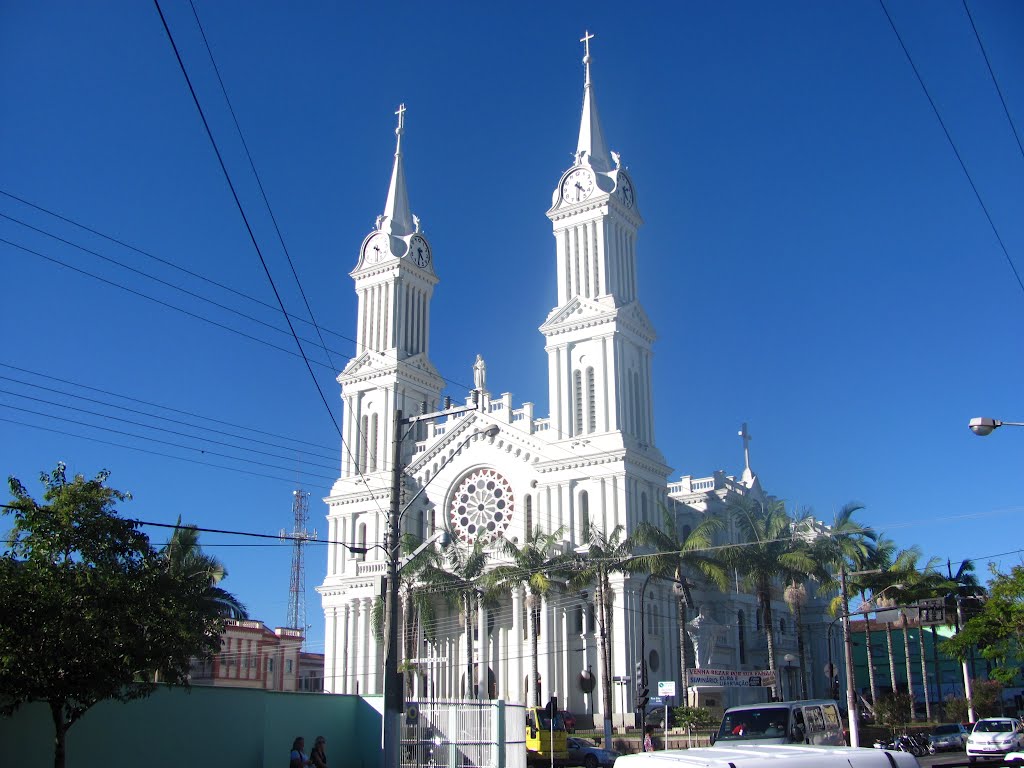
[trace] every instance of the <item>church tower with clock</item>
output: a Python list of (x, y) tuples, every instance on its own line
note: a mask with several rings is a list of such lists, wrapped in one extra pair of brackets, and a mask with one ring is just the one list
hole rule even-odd
[(394, 164), (383, 215), (378, 215), (374, 229), (363, 239), (356, 268), (351, 272), (358, 298), (356, 354), (336, 380), (341, 384), (344, 407), (344, 443), (350, 448), (342, 457), (342, 478), (389, 471), (395, 410), (408, 414), (437, 408), (444, 383), (429, 359), (429, 322), (431, 296), (438, 279), (434, 271), (430, 244), (420, 229), (420, 220), (411, 213), (402, 157), (405, 105), (399, 106)]

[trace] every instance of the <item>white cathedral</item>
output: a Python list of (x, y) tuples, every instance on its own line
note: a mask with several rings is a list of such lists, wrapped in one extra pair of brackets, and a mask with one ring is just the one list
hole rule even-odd
[[(627, 536), (643, 521), (659, 524), (664, 506), (679, 514), (679, 529), (738, 496), (766, 498), (750, 466), (748, 434), (743, 428), (745, 467), (739, 479), (724, 473), (669, 482), (671, 470), (656, 443), (652, 392), (653, 328), (638, 295), (637, 235), (642, 223), (635, 186), (618, 154), (609, 150), (601, 128), (592, 82), (588, 35), (582, 115), (574, 163), (558, 180), (547, 215), (553, 227), (557, 268), (556, 304), (540, 327), (548, 358), (548, 417), (538, 417), (531, 402), (515, 408), (510, 393), (490, 394), (483, 360), (477, 355), (473, 391), (458, 414), (420, 425), (401, 443), (406, 499), (414, 499), (401, 518), (402, 531), (425, 540), (444, 527), (465, 547), (479, 540), (492, 545), (500, 536), (522, 544), (537, 525), (547, 532), (563, 529), (565, 553), (581, 547), (591, 523), (609, 534), (620, 525)], [(407, 415), (441, 410), (444, 381), (430, 360), (430, 302), (438, 278), (430, 242), (410, 209), (402, 156), (404, 107), (400, 107), (394, 164), (384, 211), (362, 244), (352, 276), (358, 297), (357, 352), (338, 377), (344, 408), (341, 472), (328, 497), (329, 540), (367, 550), (356, 554), (340, 543), (331, 543), (321, 593), (325, 619), (325, 690), (336, 693), (381, 694), (384, 651), (372, 628), (371, 613), (388, 566), (382, 543), (387, 533), (396, 409)], [(430, 641), (420, 637), (416, 654), (405, 666), (415, 669), (415, 697), (460, 698), (467, 693), (525, 703), (530, 665), (525, 594), (513, 590), (498, 610), (482, 610), (477, 629), (467, 638), (457, 613), (440, 622), (441, 631)], [(601, 669), (593, 596), (553, 591), (540, 607), (539, 699), (557, 693), (564, 709), (603, 718), (601, 688), (586, 684)], [(653, 581), (646, 591), (645, 629), (639, 619), (641, 577), (613, 573), (609, 649), (614, 677), (633, 677), (643, 637), (649, 682), (673, 681), (682, 692), (675, 596), (667, 583)], [(767, 669), (764, 633), (754, 595), (743, 592), (738, 582), (729, 593), (698, 587), (693, 594), (706, 621), (716, 629), (700, 666), (732, 670)], [(813, 599), (805, 609), (805, 677), (808, 696), (828, 696), (824, 668), (827, 656), (822, 604)], [(800, 689), (795, 621), (781, 598), (772, 612), (783, 694), (792, 699)], [(700, 703), (718, 706), (765, 699), (764, 691), (722, 688), (706, 692)], [(613, 721), (634, 710), (634, 687), (626, 684), (613, 690)], [(466, 643), (471, 643), (477, 678), (467, 688)], [(492, 546), (492, 563), (502, 561)]]

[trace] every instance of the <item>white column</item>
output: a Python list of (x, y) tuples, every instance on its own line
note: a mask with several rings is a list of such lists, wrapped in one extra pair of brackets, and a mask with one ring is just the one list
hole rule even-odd
[(480, 604), (477, 611), (478, 617), (478, 626), (477, 633), (479, 639), (477, 645), (477, 688), (478, 698), (483, 700), (488, 698), (488, 679), (489, 647), (487, 631), (487, 608)]
[(362, 645), (360, 638), (360, 601), (356, 599), (351, 602), (349, 609), (350, 619), (347, 637), (348, 641), (348, 667), (346, 671), (346, 687), (348, 693), (366, 693), (365, 681), (361, 681), (361, 666), (359, 662), (359, 655)]
[(506, 692), (506, 699), (515, 702), (526, 702), (526, 693), (523, 689), (523, 685), (525, 673), (523, 669), (529, 669), (529, 663), (523, 660), (525, 653), (529, 653), (528, 644), (523, 642), (522, 608), (523, 602), (523, 587), (516, 587), (512, 592), (512, 625), (511, 634), (508, 638), (504, 655), (511, 679), (511, 685)]
[(372, 598), (361, 598), (364, 619), (361, 634), (364, 639), (366, 666), (366, 693), (383, 693), (379, 683), (380, 675), (379, 676), (378, 645), (373, 636), (372, 623), (369, 619), (372, 612)]
[[(325, 608), (325, 644), (324, 659), (325, 663), (324, 674), (324, 690), (333, 693), (338, 692), (335, 686), (336, 670), (338, 665), (337, 652), (337, 637), (338, 609), (334, 606)], [(262, 674), (262, 670), (258, 671)]]

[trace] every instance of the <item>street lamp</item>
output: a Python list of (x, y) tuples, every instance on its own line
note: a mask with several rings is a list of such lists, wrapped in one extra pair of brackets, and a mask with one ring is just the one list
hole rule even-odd
[(783, 658), (786, 670), (786, 685), (788, 697), (788, 701), (794, 699), (792, 688), (793, 688), (791, 668), (792, 668), (792, 663), (798, 659), (793, 653), (786, 653)]
[(969, 423), (969, 429), (975, 434), (979, 436), (986, 436), (992, 433), (996, 429), (1002, 426), (1024, 426), (1024, 422), (1012, 422), (983, 417), (977, 417), (971, 419)]

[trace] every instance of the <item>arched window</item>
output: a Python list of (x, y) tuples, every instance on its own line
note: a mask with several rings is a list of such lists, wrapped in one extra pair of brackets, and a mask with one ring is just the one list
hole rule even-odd
[(588, 540), (590, 526), (589, 509), (589, 499), (587, 491), (582, 491), (579, 496), (579, 530), (578, 541), (582, 543)]
[(369, 424), (369, 417), (365, 415), (360, 419), (360, 429), (358, 437), (358, 446), (356, 459), (357, 467), (357, 471), (361, 473), (366, 471), (367, 467), (368, 438)]
[(588, 367), (586, 371), (587, 397), (588, 410), (587, 415), (587, 432), (590, 433), (594, 432), (596, 428), (596, 407), (595, 384), (595, 377), (593, 367)]
[(688, 539), (692, 532), (692, 528), (688, 525), (684, 525), (682, 529), (682, 541), (684, 542)]
[(739, 662), (742, 664), (746, 663), (745, 630), (745, 615), (743, 610), (739, 610), (737, 615), (738, 647)]
[(584, 610), (583, 606), (577, 606), (575, 612), (575, 632), (578, 634), (583, 634), (584, 628)]
[(525, 509), (525, 541), (530, 541), (533, 535), (532, 501), (532, 496), (528, 494), (525, 497), (524, 505)]
[(372, 415), (370, 422), (370, 431), (368, 441), (369, 471), (376, 471), (377, 467), (378, 428), (379, 417), (377, 413)]
[(647, 497), (646, 492), (641, 492), (641, 520), (646, 522), (648, 520)]
[(786, 631), (786, 623), (784, 618), (780, 618), (779, 623), (779, 631), (780, 635), (784, 635)]
[[(357, 530), (357, 546), (364, 549), (366, 548), (366, 544), (367, 532), (365, 523), (359, 523)], [(365, 560), (366, 556), (365, 552), (357, 555), (358, 560)]]
[(575, 428), (574, 434), (578, 435), (583, 432), (583, 395), (581, 374), (578, 370), (573, 372), (574, 404)]

